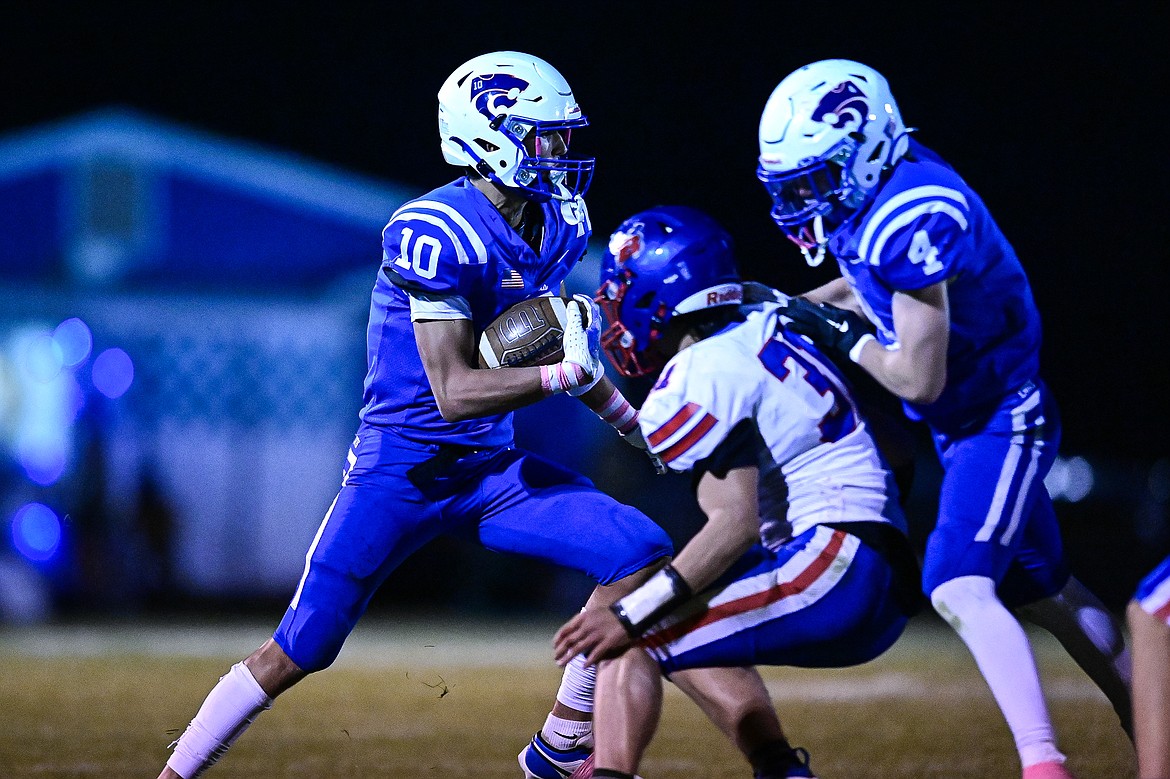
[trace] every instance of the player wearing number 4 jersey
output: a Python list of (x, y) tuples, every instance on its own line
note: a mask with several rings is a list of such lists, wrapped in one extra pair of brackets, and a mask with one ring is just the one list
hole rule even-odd
[(1055, 513), (1042, 481), (1054, 459), (1061, 434), (1057, 408), (1039, 373), (1040, 321), (1023, 268), (978, 195), (942, 159), (911, 139), (884, 78), (870, 67), (846, 60), (826, 60), (796, 70), (777, 86), (764, 109), (759, 128), (759, 176), (773, 198), (772, 217), (814, 266), (829, 252), (836, 258), (841, 277), (793, 301), (786, 309), (793, 330), (806, 334), (835, 357), (853, 360), (903, 401), (908, 415), (930, 425), (944, 470), (937, 526), (929, 538), (923, 574), (925, 592), (971, 650), (1013, 732), (1026, 779), (1070, 777), (1057, 746), (1027, 638), (1009, 608), (1052, 631), (1107, 695), (1126, 726), (1129, 720), (1128, 658), (1117, 623), (1099, 601), (1068, 575)]
[[(598, 298), (611, 324), (602, 341), (614, 366), (627, 375), (661, 374), (642, 408), (640, 424), (651, 449), (673, 470), (694, 472), (698, 501), (708, 520), (672, 563), (611, 608), (588, 608), (558, 631), (556, 646), (560, 663), (584, 651), (589, 662), (621, 654), (602, 663), (598, 676), (593, 777), (629, 777), (634, 773), (657, 724), (661, 703), (661, 677), (703, 667), (759, 664), (838, 668), (863, 663), (883, 653), (898, 638), (917, 599), (918, 576), (891, 474), (841, 376), (813, 345), (781, 327), (782, 306), (774, 302), (741, 306), (742, 289), (727, 234), (706, 215), (685, 207), (658, 207), (629, 218), (611, 238)], [(752, 720), (749, 728), (723, 728), (749, 758), (758, 779), (813, 777), (806, 752), (790, 746), (774, 716)], [(747, 689), (726, 689), (726, 697), (746, 695)]]
[[(576, 394), (636, 446), (646, 447), (637, 431), (636, 413), (600, 371), (599, 314), (588, 297), (569, 307), (560, 365), (477, 370), (476, 335), (514, 302), (553, 291), (583, 254), (591, 232), (583, 197), (594, 161), (567, 157), (570, 132), (586, 123), (567, 83), (547, 62), (518, 52), (498, 52), (473, 59), (456, 70), (439, 91), (439, 123), (444, 157), (467, 175), (400, 208), (383, 231), (383, 260), (373, 292), (367, 336), (368, 368), (360, 426), (349, 455), (340, 490), (310, 545), (303, 574), (275, 635), (219, 681), (177, 743), (161, 777), (191, 779), (216, 761), (274, 698), (308, 674), (330, 666), (379, 585), (409, 555), (441, 533), (467, 536), (494, 550), (527, 555), (581, 570), (599, 582), (592, 602), (608, 603), (646, 579), (672, 552), (668, 536), (644, 515), (602, 494), (584, 477), (513, 446), (512, 410), (558, 392)], [(559, 779), (586, 756), (575, 748), (589, 741), (590, 673), (579, 663), (569, 669), (546, 729), (557, 731), (539, 743), (549, 751), (522, 756), (525, 775)]]

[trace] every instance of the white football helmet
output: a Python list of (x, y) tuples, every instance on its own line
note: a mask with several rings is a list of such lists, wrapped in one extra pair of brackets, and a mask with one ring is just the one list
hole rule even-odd
[[(899, 160), (908, 150), (907, 130), (884, 77), (871, 68), (851, 60), (822, 60), (803, 67), (785, 77), (772, 93), (762, 113), (759, 131), (760, 156), (757, 174), (774, 201), (771, 215), (787, 236), (799, 246), (811, 266), (821, 264), (826, 244), (848, 215), (863, 205), (877, 185), (883, 171)], [(830, 231), (826, 234), (824, 218), (829, 217)]]
[[(542, 59), (521, 52), (503, 51), (477, 56), (457, 68), (440, 87), (438, 119), (443, 156), (449, 164), (471, 167), (481, 176), (524, 197), (538, 201), (569, 200), (585, 193), (591, 181), (595, 159), (573, 159), (561, 156), (541, 157), (542, 136), (558, 132), (567, 152), (571, 130), (588, 125), (567, 82), (556, 69)], [(536, 133), (536, 156), (529, 156), (523, 142), (530, 133)]]

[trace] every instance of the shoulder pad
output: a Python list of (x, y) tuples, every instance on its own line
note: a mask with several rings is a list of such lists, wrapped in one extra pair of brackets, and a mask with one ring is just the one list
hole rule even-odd
[(415, 200), (401, 207), (392, 217), (383, 232), (383, 264), (392, 280), (398, 285), (413, 291), (436, 293), (460, 292), (457, 282), (468, 268), (487, 264), (488, 254), (485, 242), (465, 216), (449, 204), (436, 200)]
[(913, 187), (900, 191), (878, 202), (873, 213), (866, 219), (858, 246), (858, 257), (872, 265), (881, 267), (883, 276), (896, 288), (912, 289), (930, 285), (951, 275), (951, 253), (948, 249), (966, 238), (971, 220), (971, 210), (968, 200), (962, 191), (952, 187), (932, 184)]
[(756, 384), (739, 375), (739, 371), (718, 370), (719, 366), (710, 365), (713, 354), (697, 355), (697, 345), (678, 354), (670, 361), (640, 411), (640, 423), (649, 447), (673, 470), (684, 471), (711, 454), (741, 420), (750, 417)]

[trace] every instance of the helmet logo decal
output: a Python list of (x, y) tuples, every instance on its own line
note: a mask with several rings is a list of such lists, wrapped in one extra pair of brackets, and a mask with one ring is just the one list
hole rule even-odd
[(811, 116), (812, 121), (825, 122), (837, 129), (843, 128), (851, 121), (856, 121), (859, 126), (863, 125), (869, 112), (864, 93), (851, 81), (843, 81), (823, 96)]
[(629, 225), (624, 225), (610, 237), (608, 249), (619, 265), (636, 258), (641, 254), (644, 246), (643, 223), (636, 222)]
[(743, 295), (741, 287), (729, 287), (726, 286), (706, 292), (706, 306), (710, 307), (734, 303), (738, 304), (742, 303)]
[(521, 92), (529, 86), (528, 82), (509, 74), (495, 74), (488, 76), (477, 76), (471, 80), (471, 97), (476, 110), (490, 118), (494, 118), (517, 103)]

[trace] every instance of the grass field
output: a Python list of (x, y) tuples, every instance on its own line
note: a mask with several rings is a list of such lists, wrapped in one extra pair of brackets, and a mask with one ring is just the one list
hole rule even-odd
[[(446, 624), (411, 621), (400, 624), (363, 622), (333, 668), (290, 690), (257, 722), (208, 777), (448, 777), (519, 778), (514, 756), (543, 721), (560, 676), (550, 659), (551, 624)], [(154, 777), (166, 759), (168, 743), (186, 724), (218, 676), (267, 637), (271, 625), (61, 627), (0, 630), (0, 777)], [(893, 649), (873, 663), (849, 670), (762, 669), (792, 742), (810, 749), (820, 779), (1013, 779), (1020, 775), (1008, 731), (964, 646), (937, 621), (920, 618)], [(1034, 643), (1063, 749), (1079, 779), (1123, 779), (1134, 776), (1133, 752), (1105, 699), (1046, 634), (1034, 634)], [(646, 779), (750, 777), (746, 765), (685, 697), (668, 687), (663, 723), (642, 767)]]

